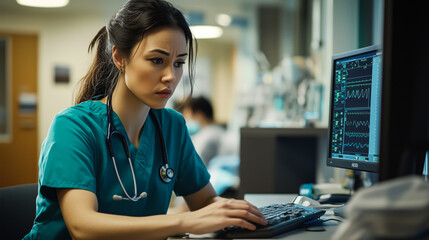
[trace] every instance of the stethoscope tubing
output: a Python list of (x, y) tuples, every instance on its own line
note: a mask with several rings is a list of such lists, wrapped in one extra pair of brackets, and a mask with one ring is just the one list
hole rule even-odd
[[(125, 137), (114, 127), (111, 114), (112, 110), (111, 101), (111, 95), (109, 95), (106, 103), (107, 109), (108, 126), (106, 142), (109, 150), (117, 177), (121, 187), (125, 194), (127, 198), (122, 198), (121, 196), (115, 195), (113, 197), (114, 200), (127, 200), (136, 201), (147, 196), (148, 195), (144, 192), (137, 198), (137, 186), (135, 174), (133, 167), (129, 150)], [(120, 138), (121, 142), (125, 149), (131, 172), (133, 180), (134, 190), (134, 196), (132, 197), (129, 195), (124, 186), (117, 167), (116, 160), (113, 153), (113, 149), (111, 139), (115, 134)], [(160, 178), (164, 183), (168, 183), (172, 180), (174, 176), (174, 172), (168, 165), (167, 157), (164, 138), (161, 126), (154, 112), (150, 111), (149, 110), (149, 114), (154, 122), (156, 126), (158, 132), (160, 136), (161, 146), (163, 154), (162, 158), (163, 164), (160, 169)]]

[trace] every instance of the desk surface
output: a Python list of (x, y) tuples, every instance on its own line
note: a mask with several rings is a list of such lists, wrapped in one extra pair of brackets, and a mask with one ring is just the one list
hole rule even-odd
[[(331, 238), (338, 226), (339, 222), (335, 221), (328, 221), (321, 224), (325, 230), (323, 231), (308, 231), (305, 229), (297, 229), (274, 237), (269, 239), (277, 239), (300, 240), (312, 240), (316, 239), (321, 240), (327, 240)], [(294, 194), (246, 194), (243, 198), (258, 207), (264, 206), (270, 204), (277, 203), (292, 202), (296, 195)], [(187, 239), (213, 239), (211, 234), (207, 234), (205, 235), (190, 235)], [(333, 219), (341, 219), (335, 216), (334, 217), (332, 210), (328, 210), (325, 215), (321, 217), (322, 220)], [(184, 239), (182, 238), (176, 238), (170, 237), (169, 240)]]

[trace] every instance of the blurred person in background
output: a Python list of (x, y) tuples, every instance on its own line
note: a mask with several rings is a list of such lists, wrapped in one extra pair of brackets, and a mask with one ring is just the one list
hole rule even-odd
[[(181, 101), (176, 100), (174, 107), (177, 111), (181, 112), (185, 118), (187, 127), (196, 151), (204, 162), (211, 176), (211, 183), (217, 194), (223, 197), (235, 197), (239, 182), (238, 173), (239, 157), (230, 151), (231, 146), (226, 146), (231, 144), (230, 137), (223, 126), (215, 122), (214, 111), (211, 103), (206, 97), (200, 96)], [(189, 211), (182, 197), (173, 196), (172, 202), (169, 210), (169, 214)]]
[(221, 144), (225, 131), (221, 125), (215, 123), (213, 108), (211, 102), (206, 98), (201, 96), (199, 97), (192, 98), (184, 103), (182, 110), (192, 141), (196, 150), (206, 165), (208, 165), (209, 161), (218, 155)]

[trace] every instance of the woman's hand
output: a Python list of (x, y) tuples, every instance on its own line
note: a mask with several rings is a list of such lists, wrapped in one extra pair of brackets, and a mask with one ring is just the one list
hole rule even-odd
[(193, 212), (183, 213), (184, 217), (184, 229), (187, 229), (189, 233), (196, 234), (201, 234), (213, 232), (229, 226), (236, 226), (255, 231), (256, 227), (254, 224), (266, 225), (267, 223), (263, 216), (255, 206), (246, 201), (242, 200), (226, 199), (223, 198), (207, 206)]

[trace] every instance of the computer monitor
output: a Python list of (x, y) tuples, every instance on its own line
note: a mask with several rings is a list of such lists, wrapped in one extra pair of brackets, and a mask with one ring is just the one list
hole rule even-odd
[(378, 172), (379, 148), (379, 130), (381, 113), (382, 63), (382, 54), (381, 49), (377, 46), (371, 46), (355, 50), (334, 55), (332, 61), (330, 114), (329, 129), (329, 142), (327, 164), (329, 166), (351, 169), (361, 171)]
[(427, 40), (429, 36), (429, 31), (424, 31), (419, 23), (427, 21), (427, 9), (424, 1), (417, 1), (412, 5), (399, 0), (384, 1), (383, 65), (382, 112), (380, 131), (380, 147), (379, 182), (408, 175), (422, 175), (425, 161), (425, 156), (429, 148), (429, 73), (428, 69), (429, 61), (429, 45)]

